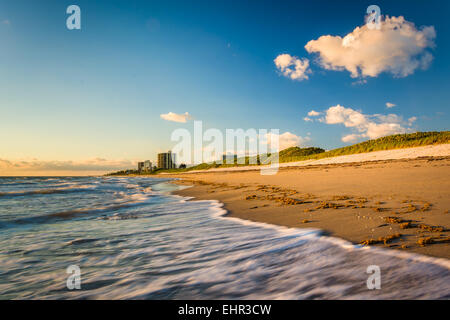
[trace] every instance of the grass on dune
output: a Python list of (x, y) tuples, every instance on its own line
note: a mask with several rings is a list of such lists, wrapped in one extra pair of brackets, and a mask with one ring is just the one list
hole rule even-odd
[[(279, 163), (319, 159), (339, 156), (385, 150), (415, 147), (429, 145), (450, 143), (450, 131), (443, 131), (441, 132), (419, 132), (407, 134), (398, 134), (367, 141), (352, 145), (327, 151), (320, 148), (314, 147), (305, 148), (293, 147), (282, 150), (279, 154)], [(161, 172), (170, 173), (177, 173), (195, 170), (204, 170), (214, 168), (222, 168), (249, 165), (252, 159), (246, 156), (242, 164), (231, 164), (205, 163), (182, 169), (173, 169), (167, 170), (157, 169), (151, 173), (156, 174)], [(119, 175), (124, 174), (124, 171), (111, 174), (112, 175)], [(252, 161), (259, 164), (259, 161)], [(134, 174), (138, 174), (136, 171)], [(143, 175), (148, 175), (144, 173)]]
[(373, 140), (369, 140), (353, 145), (335, 149), (321, 153), (304, 156), (282, 156), (283, 149), (280, 153), (280, 162), (289, 162), (313, 159), (319, 159), (338, 156), (386, 150), (415, 147), (429, 145), (450, 143), (450, 131), (444, 131), (442, 132), (419, 132), (408, 134), (400, 134), (383, 137)]

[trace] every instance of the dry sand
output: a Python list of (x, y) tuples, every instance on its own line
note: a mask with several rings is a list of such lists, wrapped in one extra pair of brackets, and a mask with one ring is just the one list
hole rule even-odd
[[(183, 179), (177, 183), (195, 186), (176, 193), (200, 199), (216, 199), (223, 203), (231, 216), (256, 221), (291, 227), (305, 227), (322, 229), (326, 234), (346, 239), (355, 243), (367, 242), (372, 245), (380, 246), (409, 251), (450, 259), (450, 179), (450, 156), (395, 160), (384, 160), (367, 162), (326, 164), (281, 168), (276, 175), (268, 176), (260, 175), (259, 171), (245, 171), (205, 172), (192, 174), (178, 174), (172, 176)], [(391, 236), (398, 237), (390, 240)]]

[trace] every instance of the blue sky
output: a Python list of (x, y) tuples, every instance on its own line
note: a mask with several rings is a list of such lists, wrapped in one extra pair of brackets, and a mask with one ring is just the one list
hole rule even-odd
[[(0, 173), (7, 174), (21, 163), (30, 171), (59, 169), (84, 164), (87, 171), (104, 166), (119, 167), (137, 159), (155, 159), (157, 152), (170, 149), (170, 132), (179, 127), (192, 128), (192, 121), (181, 123), (162, 120), (159, 115), (170, 112), (181, 114), (187, 112), (196, 120), (202, 120), (205, 128), (276, 128), (302, 138), (302, 143), (329, 149), (349, 144), (341, 140), (348, 134), (358, 134), (363, 141), (365, 133), (343, 123), (327, 123), (326, 112), (330, 107), (339, 105), (367, 116), (394, 114), (403, 119), (402, 128), (415, 131), (448, 130), (449, 70), (448, 54), (450, 47), (448, 16), (450, 5), (447, 1), (376, 1), (383, 15), (402, 16), (420, 31), (422, 26), (433, 26), (435, 31), (434, 47), (425, 48), (434, 58), (424, 70), (418, 68), (406, 77), (399, 77), (386, 70), (374, 76), (352, 78), (347, 70), (337, 71), (324, 68), (318, 60), (319, 54), (307, 52), (304, 45), (324, 35), (343, 36), (364, 25), (365, 10), (373, 1), (78, 1), (10, 1), (0, 0), (0, 36), (2, 43), (0, 54), (0, 158), (3, 162)], [(309, 60), (308, 80), (299, 81), (284, 77), (273, 61), (280, 53)], [(66, 29), (66, 9), (71, 3), (81, 7), (82, 30)], [(311, 109), (322, 113), (314, 121), (303, 121)], [(397, 104), (394, 108), (386, 109), (386, 102)], [(416, 120), (407, 124), (413, 116)]]

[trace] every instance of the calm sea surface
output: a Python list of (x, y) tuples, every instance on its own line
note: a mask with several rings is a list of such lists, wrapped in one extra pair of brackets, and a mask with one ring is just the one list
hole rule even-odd
[[(138, 178), (65, 178), (0, 178), (0, 299), (255, 299), (311, 299), (360, 298), (365, 299), (450, 298), (450, 261), (434, 259), (393, 250), (359, 248), (339, 239), (323, 236), (316, 230), (290, 229), (248, 222), (222, 216), (226, 213), (216, 201), (192, 201), (169, 193), (179, 187), (169, 183), (167, 179)], [(371, 264), (381, 268), (381, 290), (367, 290), (366, 281), (369, 276), (366, 271)], [(77, 265), (81, 271), (81, 290), (67, 289), (67, 267)]]

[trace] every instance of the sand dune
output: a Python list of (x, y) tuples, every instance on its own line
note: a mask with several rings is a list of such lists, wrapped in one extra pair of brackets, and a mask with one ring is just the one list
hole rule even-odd
[[(410, 159), (424, 157), (435, 157), (450, 156), (450, 144), (442, 144), (440, 145), (431, 145), (420, 147), (399, 149), (387, 150), (340, 156), (315, 160), (308, 160), (295, 162), (283, 163), (278, 164), (280, 168), (287, 167), (297, 167), (313, 165), (333, 164), (374, 161), (404, 159)], [(235, 171), (260, 170), (261, 166), (238, 166), (240, 167), (221, 168), (217, 168), (205, 170), (194, 170), (186, 173), (220, 172)]]

